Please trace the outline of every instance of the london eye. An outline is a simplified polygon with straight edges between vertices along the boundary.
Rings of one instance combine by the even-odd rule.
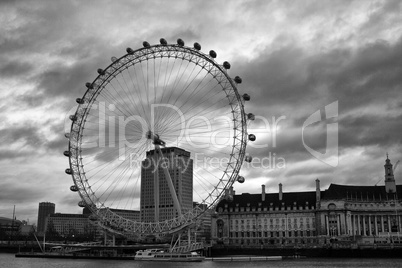
[[[136,50],[128,48],[122,57],[112,57],[110,66],[97,70],[97,77],[91,82],[86,83],[85,92],[82,97],[76,99],[77,109],[70,117],[72,122],[70,132],[66,133],[69,143],[64,155],[68,157],[69,163],[66,173],[71,175],[74,183],[70,189],[80,195],[79,206],[88,208],[101,225],[123,234],[141,234],[172,233],[191,224],[206,212],[212,210],[222,198],[228,198],[228,189],[236,182],[245,182],[239,171],[244,161],[252,161],[251,156],[246,155],[246,144],[256,139],[255,135],[247,133],[248,121],[253,120],[255,115],[245,112],[245,103],[251,96],[238,92],[242,79],[238,76],[230,76],[230,62],[220,64],[216,62],[217,53],[213,50],[203,54],[200,44],[196,43],[191,47],[185,45],[183,40],[178,39],[176,44],[170,44],[163,37],[156,46],[144,41],[142,47]],[[122,215],[119,211],[140,211],[140,216],[137,220]]]

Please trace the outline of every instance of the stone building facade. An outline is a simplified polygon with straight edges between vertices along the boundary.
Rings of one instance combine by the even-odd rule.
[[[312,244],[316,242],[317,233],[316,224],[316,192],[283,193],[281,184],[280,183],[279,193],[265,193],[265,186],[263,185],[261,194],[245,194],[237,195],[231,190],[229,194],[233,195],[233,200],[225,200],[221,201],[217,208],[216,213],[212,218],[212,239],[215,243],[239,246],[244,245],[248,246],[308,243]]]
[[[299,192],[283,192],[280,183],[278,193],[266,193],[264,184],[260,194],[250,194],[244,193],[237,196],[231,188],[226,194],[226,198],[219,203],[212,218],[211,237],[213,243],[235,246],[313,246],[327,244],[339,241],[343,241],[352,243],[364,241],[379,242],[402,242],[399,235],[401,231],[402,215],[402,185],[396,185],[393,173],[393,167],[387,155],[385,166],[385,186],[361,186],[332,184],[324,192],[320,188],[320,182],[317,178],[315,191]]]

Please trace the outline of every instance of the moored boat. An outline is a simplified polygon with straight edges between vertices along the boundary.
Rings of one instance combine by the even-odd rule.
[[[137,251],[135,256],[134,258],[135,260],[148,261],[160,261],[183,262],[200,262],[204,260],[205,258],[206,257],[202,256],[195,252],[187,253],[176,253],[166,252],[162,250],[156,249],[148,249],[144,250],[141,250]]]

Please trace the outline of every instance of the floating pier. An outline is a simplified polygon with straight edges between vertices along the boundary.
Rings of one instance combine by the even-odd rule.
[[[208,257],[204,259],[207,261],[278,261],[283,259],[283,257],[281,256],[230,256],[226,257]]]

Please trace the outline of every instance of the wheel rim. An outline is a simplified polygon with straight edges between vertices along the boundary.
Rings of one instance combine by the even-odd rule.
[[[77,190],[85,204],[98,218],[105,225],[116,231],[127,234],[139,233],[143,234],[173,232],[191,223],[207,210],[213,208],[237,178],[245,153],[247,132],[243,101],[237,90],[235,82],[229,76],[225,67],[215,62],[212,57],[206,55],[196,49],[180,45],[150,45],[134,51],[128,49],[129,53],[118,59],[112,57],[112,64],[103,70],[98,70],[99,76],[91,83],[87,85],[88,89],[82,98],[77,100],[79,105],[74,116],[69,137],[69,154],[71,175]],[[157,134],[165,141],[168,147],[178,147],[190,152],[193,158],[196,154],[203,156],[204,163],[197,163],[193,170],[194,191],[193,198],[199,205],[185,211],[182,215],[161,221],[149,222],[130,220],[115,213],[109,208],[132,209],[141,209],[133,200],[138,200],[141,175],[137,164],[146,158],[144,153],[155,148],[151,140],[146,138],[147,131]],[[221,160],[216,167],[211,167],[211,163],[205,163],[206,158]],[[227,118],[231,118],[224,127],[220,126]],[[136,163],[137,168],[132,168],[132,163]],[[218,116],[223,120],[215,120]]]

